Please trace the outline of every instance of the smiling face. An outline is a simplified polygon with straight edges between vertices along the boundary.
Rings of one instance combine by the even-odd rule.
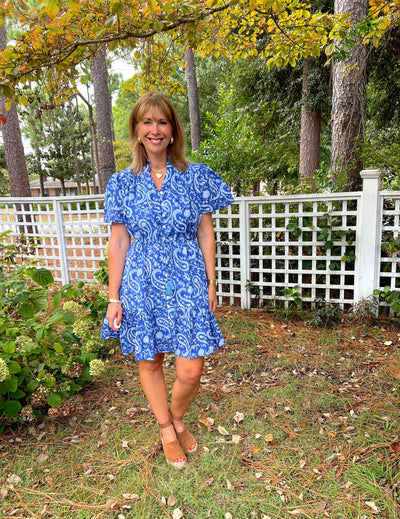
[[[172,126],[163,112],[157,107],[155,107],[145,112],[143,117],[137,125],[137,136],[142,143],[146,151],[147,156],[149,160],[157,163],[166,162],[167,150],[172,134]]]

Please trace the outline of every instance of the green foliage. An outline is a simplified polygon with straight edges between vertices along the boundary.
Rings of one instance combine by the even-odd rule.
[[[5,157],[5,153],[4,146],[0,146],[0,196],[5,196],[9,194],[10,192],[10,188],[7,170],[7,165]]]
[[[100,269],[95,272],[94,275],[95,279],[100,283],[105,286],[108,286],[109,282],[108,261],[108,257],[106,256],[107,257],[103,260],[99,262]]]
[[[391,308],[395,314],[400,313],[400,290],[393,290],[388,286],[386,286],[382,289],[377,289],[372,293],[382,301],[386,302]]]
[[[296,286],[289,288],[290,287],[283,289],[283,294],[285,298],[293,300],[294,304],[298,307],[301,306],[302,302],[301,291],[299,287],[300,286]]]
[[[382,41],[380,45],[372,51],[368,64],[368,77],[367,94],[368,98],[366,136],[362,158],[366,168],[382,169],[385,188],[390,189],[400,189],[400,130],[399,126],[400,110],[400,63],[398,57],[400,38],[398,31],[391,31]]]
[[[400,238],[390,238],[389,240],[381,244],[382,251],[383,250],[392,253],[396,253],[400,251]]]
[[[205,163],[217,171],[230,186],[237,195],[249,194],[255,183],[265,179],[265,158],[260,138],[257,138],[251,128],[249,116],[240,113],[230,114],[226,109],[232,95],[232,91],[222,97],[218,115],[207,114],[209,120],[208,129],[212,137],[202,142],[198,151],[192,153],[193,160]]]
[[[118,141],[114,142],[114,152],[116,167],[116,171],[121,171],[129,167],[132,162],[132,153],[130,145],[128,139],[127,141],[123,140],[124,141]]]
[[[100,338],[98,329],[107,307],[106,293],[101,293],[96,285],[79,283],[75,287],[68,285],[58,288],[50,271],[37,265],[35,260],[29,257],[35,246],[22,236],[16,243],[7,243],[7,232],[0,235],[0,430],[17,421],[30,422],[46,409],[58,407],[73,394],[81,390],[93,377],[92,361],[104,351],[104,342]]]
[[[314,327],[320,327],[331,328],[334,324],[340,320],[341,316],[341,310],[339,305],[333,302],[327,301],[323,298],[319,298],[315,300],[315,308],[311,314],[311,319],[309,322],[310,325]]]

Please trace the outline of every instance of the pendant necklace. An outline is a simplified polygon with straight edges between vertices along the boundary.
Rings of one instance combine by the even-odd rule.
[[[166,171],[166,166],[163,167],[163,168],[159,170],[155,170],[154,168],[150,167],[151,171],[155,172],[157,178],[160,179],[162,176],[165,169]]]

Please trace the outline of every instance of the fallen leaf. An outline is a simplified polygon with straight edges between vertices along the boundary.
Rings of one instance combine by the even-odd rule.
[[[119,507],[119,501],[115,499],[109,499],[106,503],[105,505],[107,509],[113,510]]]
[[[129,444],[127,441],[123,440],[122,440],[121,444],[122,448],[126,449],[130,449]]]
[[[261,447],[255,446],[254,445],[251,447],[251,451],[256,454],[257,452],[258,454],[261,450]]]
[[[235,444],[239,444],[241,440],[241,436],[239,435],[234,434],[233,436],[232,434],[232,438],[231,442]]]
[[[22,480],[21,479],[18,475],[15,474],[11,474],[7,479],[7,483],[9,483],[11,485],[17,484],[21,483]]]
[[[237,411],[233,417],[234,421],[238,423],[240,423],[244,418],[244,414],[242,413]]]
[[[126,493],[122,494],[122,497],[127,500],[135,500],[139,499],[139,495],[137,494]]]
[[[93,468],[90,464],[86,463],[85,462],[82,466],[83,471],[85,476],[89,475],[93,472]]]
[[[288,514],[296,516],[299,515],[303,514],[303,511],[295,509],[296,510],[288,511]]]
[[[214,422],[214,420],[206,415],[207,414],[202,414],[198,419],[199,422],[204,425],[209,430],[211,430],[211,428]]]
[[[372,512],[375,513],[380,513],[380,509],[378,507],[375,503],[374,501],[365,501],[365,504],[374,511]]]
[[[183,517],[183,515],[180,509],[178,508],[174,510],[172,514],[172,518],[175,519],[182,519]]]
[[[225,515],[225,519],[233,519],[233,517],[231,513],[229,512],[228,511]]]
[[[267,443],[271,443],[273,440],[273,435],[269,433],[270,434],[268,434],[264,437],[264,441]]]
[[[226,481],[227,489],[229,490],[233,490],[234,488],[234,487],[228,479]]]
[[[397,366],[393,364],[392,364],[388,366],[387,367],[386,369],[389,374],[390,374],[395,378],[398,380],[400,380],[400,368]]]
[[[219,425],[217,429],[218,429],[218,431],[221,435],[225,435],[225,436],[229,435],[229,433],[224,427]]]
[[[259,472],[257,473],[255,473],[255,477],[256,479],[260,479],[263,475],[263,473]]]
[[[323,512],[325,509],[327,505],[328,504],[324,501],[322,501],[315,503],[313,506],[314,510],[318,512]]]
[[[3,499],[8,495],[8,491],[4,488],[0,488],[0,499]]]
[[[390,450],[396,457],[400,457],[400,444],[396,441],[395,441],[391,443],[389,451]]]
[[[167,502],[166,502],[168,506],[172,506],[171,507],[176,505],[178,501],[177,500],[174,496],[170,496],[169,498],[168,496]]]

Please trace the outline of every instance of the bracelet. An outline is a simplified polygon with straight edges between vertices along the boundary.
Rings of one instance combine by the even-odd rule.
[[[208,285],[212,285],[217,286],[217,280],[215,279],[208,279],[207,282]]]
[[[113,303],[122,304],[122,301],[118,299],[108,299],[108,303]]]

